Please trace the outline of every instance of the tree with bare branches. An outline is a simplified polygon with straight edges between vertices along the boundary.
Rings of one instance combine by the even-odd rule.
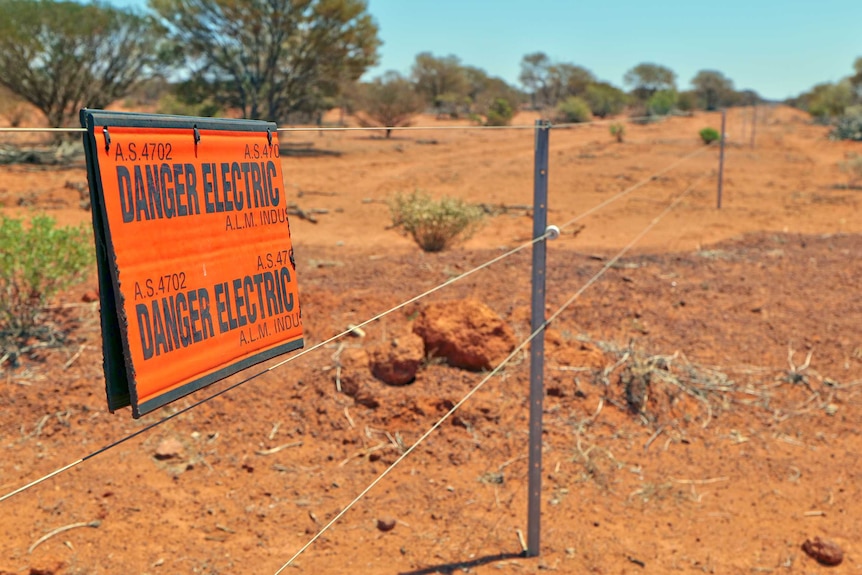
[[[159,33],[152,19],[134,12],[100,4],[80,4],[72,1],[42,0],[0,0],[0,84],[35,106],[44,113],[50,126],[64,126],[74,123],[81,107],[102,108],[125,96],[136,83],[152,76],[159,68]]]

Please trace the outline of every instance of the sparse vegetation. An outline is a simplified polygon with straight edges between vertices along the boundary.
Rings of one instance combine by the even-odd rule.
[[[647,109],[648,115],[657,116],[666,116],[674,109],[677,101],[677,94],[675,90],[669,89],[667,90],[661,90],[653,94],[649,99],[647,103]]]
[[[360,100],[360,104],[364,115],[359,116],[359,120],[362,125],[371,126],[398,127],[409,126],[413,117],[422,111],[424,104],[421,98],[415,91],[410,81],[395,72],[390,71],[364,86]],[[391,135],[391,130],[387,129],[385,134],[388,139]]]
[[[852,87],[849,81],[845,81],[834,84],[823,84],[816,86],[813,90],[807,104],[808,112],[817,120],[824,123],[829,123],[831,119],[841,117],[849,106],[853,104],[853,92]]]
[[[485,125],[494,126],[502,126],[509,125],[514,115],[514,111],[508,101],[501,97],[497,97],[490,106],[487,113]]]
[[[862,186],[862,155],[854,154],[845,161],[840,164],[840,169],[848,175],[848,187],[853,188]]]
[[[624,140],[625,128],[623,124],[616,123],[610,125],[609,130],[611,135],[614,136],[617,142],[622,143]]]
[[[192,102],[186,99],[181,94],[167,93],[159,99],[158,104],[157,113],[164,114],[207,117],[216,117],[220,115],[222,111],[221,107],[210,99],[197,102]]]
[[[716,110],[723,106],[733,105],[737,97],[732,80],[724,76],[721,72],[714,70],[700,70],[691,82],[701,107],[706,110]]]
[[[705,144],[709,144],[720,139],[720,134],[715,128],[707,127],[702,129],[699,133],[700,137]]]
[[[592,114],[589,106],[585,100],[579,97],[573,96],[568,98],[558,105],[556,109],[555,119],[560,122],[575,123],[587,122],[592,120]]]
[[[457,241],[467,239],[475,232],[484,216],[484,212],[480,207],[469,204],[460,199],[447,197],[436,200],[426,193],[418,190],[408,195],[398,195],[388,201],[394,227],[399,227],[409,234],[424,251],[431,252],[442,251]]]
[[[43,113],[50,126],[65,126],[74,123],[81,107],[102,108],[127,95],[137,83],[148,79],[159,66],[160,32],[149,17],[132,10],[117,8],[105,3],[82,3],[60,0],[4,0],[0,5],[0,83]]]
[[[49,300],[60,291],[83,279],[92,259],[88,234],[83,227],[56,227],[53,219],[43,215],[33,217],[27,226],[22,220],[0,215],[0,245],[4,246],[0,259],[0,346],[6,347],[10,343],[32,337],[51,340],[56,334],[52,329],[39,325],[40,316]]]
[[[618,114],[625,108],[628,98],[623,91],[609,84],[600,82],[588,85],[586,89],[583,98],[588,104],[593,115],[600,118]]]
[[[664,66],[652,63],[642,63],[625,72],[624,83],[632,88],[632,94],[638,101],[646,103],[656,92],[663,90],[676,90],[676,74],[670,69]]]
[[[834,140],[843,140],[862,141],[862,106],[854,106],[850,108],[838,119],[834,128],[830,133],[830,138]]]

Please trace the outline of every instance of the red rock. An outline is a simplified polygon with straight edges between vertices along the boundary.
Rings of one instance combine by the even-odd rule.
[[[802,550],[808,555],[823,565],[828,566],[836,566],[842,563],[844,554],[842,549],[835,543],[827,539],[823,539],[815,536],[813,540],[806,540],[802,546]]]
[[[515,345],[514,333],[509,325],[484,303],[470,299],[429,304],[421,313],[414,324],[413,331],[423,339],[426,353],[432,355],[446,358],[450,365],[475,371],[491,369],[508,356]]]
[[[85,303],[89,303],[94,302],[99,300],[99,295],[97,291],[91,290],[86,292],[82,296],[81,301]]]
[[[409,333],[371,348],[368,353],[370,369],[374,377],[390,385],[398,386],[408,384],[414,380],[424,358],[424,341],[417,335]]]
[[[352,397],[357,404],[374,409],[381,404],[372,391],[373,378],[370,371],[368,354],[362,349],[344,349],[337,360],[340,368],[332,371],[334,377],[337,372],[342,393]]]
[[[395,528],[396,524],[396,519],[389,517],[382,517],[377,520],[377,527],[380,531],[385,532],[391,531]]]

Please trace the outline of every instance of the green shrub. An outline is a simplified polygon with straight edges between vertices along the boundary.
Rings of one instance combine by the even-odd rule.
[[[51,297],[83,278],[93,259],[89,233],[82,227],[56,227],[53,219],[43,215],[33,217],[27,228],[22,220],[0,215],[0,243],[3,247],[0,257],[0,345],[24,338],[35,337],[49,338],[55,334],[48,328],[39,326],[39,316]]]
[[[514,111],[507,99],[498,96],[490,105],[486,115],[486,120],[485,124],[491,126],[504,126],[509,125],[514,115]]]
[[[677,94],[675,90],[662,90],[653,94],[649,99],[647,103],[647,107],[648,115],[661,116],[667,116],[674,108],[677,101]]]
[[[720,139],[721,135],[715,128],[707,127],[700,130],[699,134],[704,143],[705,144],[709,144]]]
[[[843,172],[847,173],[848,177],[848,187],[853,188],[858,187],[862,182],[862,155],[854,154],[844,162],[840,163],[840,167]]]
[[[559,104],[556,109],[555,121],[570,123],[577,123],[592,121],[592,114],[589,106],[586,101],[579,97],[571,96]]]
[[[685,91],[678,94],[676,105],[677,109],[683,112],[691,112],[695,110],[697,106],[697,96],[695,92],[691,91]]]
[[[457,240],[467,239],[475,232],[485,213],[480,207],[468,204],[461,199],[444,197],[439,200],[432,199],[430,195],[420,191],[415,191],[408,195],[398,195],[388,201],[394,227],[400,227],[411,236],[425,252],[439,252],[450,246]]]
[[[852,106],[847,109],[844,115],[838,118],[834,128],[830,133],[830,139],[835,140],[841,140],[862,141],[862,106]]]
[[[589,106],[592,113],[595,117],[603,118],[609,115],[615,115],[620,113],[624,108],[628,99],[625,93],[621,90],[607,83],[594,83],[587,86],[583,97]]]
[[[813,118],[822,123],[828,123],[832,119],[841,117],[845,113],[846,109],[852,105],[854,97],[854,91],[849,81],[843,81],[835,84],[822,84],[814,87],[808,97],[807,109]]]
[[[623,124],[616,123],[609,125],[610,134],[616,138],[617,142],[622,143],[624,139],[625,128]]]
[[[210,99],[204,101],[199,103],[188,103],[183,97],[168,93],[161,97],[158,102],[157,113],[164,114],[187,116],[208,117],[217,117],[221,115],[222,111],[221,107]]]

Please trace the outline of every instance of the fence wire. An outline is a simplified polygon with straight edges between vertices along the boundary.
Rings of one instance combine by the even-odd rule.
[[[279,575],[288,567],[388,475],[421,444],[489,381],[493,378],[511,361],[516,357],[588,289],[595,283],[684,199],[708,174],[704,174],[699,177],[681,193],[658,215],[596,273],[535,330],[525,339],[499,364],[471,389],[391,464],[326,524],[284,564],[274,574]]]
[[[304,356],[349,335],[356,328],[349,328],[319,343],[286,358],[229,386],[109,444],[1,496],[0,503],[30,489],[128,441],[137,437],[195,408]],[[551,232],[546,233],[512,249],[401,303],[362,322],[355,327],[361,328],[393,313],[498,262],[510,257],[540,241],[546,240]],[[702,153],[708,148],[704,147],[677,160],[668,166],[622,191],[605,201],[564,223],[559,228],[564,229],[652,181],[685,161]],[[525,345],[536,336],[531,336]],[[530,126],[534,131],[537,126]]]

